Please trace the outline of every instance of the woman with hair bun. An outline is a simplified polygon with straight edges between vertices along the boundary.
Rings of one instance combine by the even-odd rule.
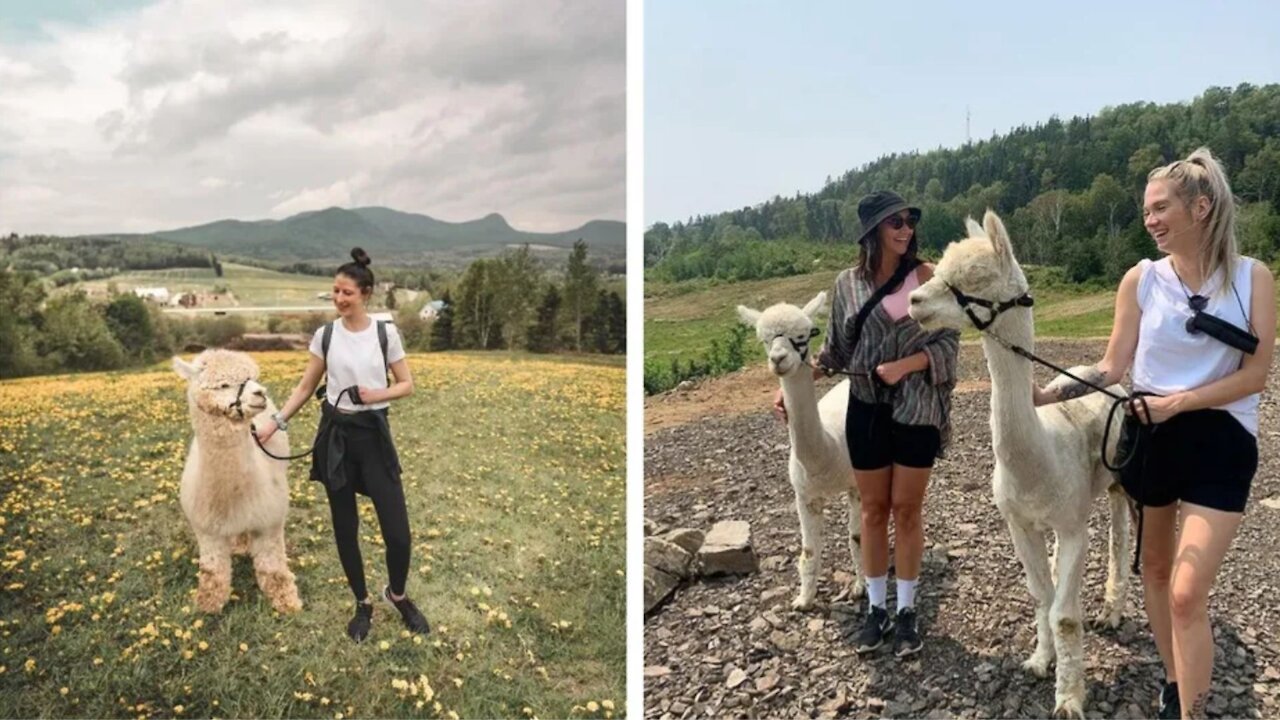
[[[358,643],[364,640],[371,630],[373,609],[366,587],[358,536],[357,492],[373,501],[384,542],[389,582],[379,594],[398,611],[405,626],[413,633],[429,633],[429,622],[406,595],[406,585],[410,563],[411,538],[399,464],[387,417],[389,401],[411,395],[414,388],[401,339],[393,324],[371,319],[367,307],[375,285],[369,256],[361,248],[351,250],[352,261],[339,267],[334,277],[333,302],[340,318],[317,329],[310,345],[311,356],[303,377],[283,407],[257,434],[264,443],[277,429],[287,429],[287,421],[307,400],[326,377],[321,418],[314,447],[310,477],[326,486],[339,557],[357,604],[346,634]],[[392,384],[387,379],[388,367],[395,378]]]

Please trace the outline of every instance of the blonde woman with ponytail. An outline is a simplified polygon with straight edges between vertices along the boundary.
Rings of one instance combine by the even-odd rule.
[[[1119,382],[1130,369],[1134,393],[1145,395],[1146,408],[1131,404],[1121,437],[1122,451],[1132,447],[1134,456],[1121,473],[1121,483],[1139,505],[1141,561],[1145,606],[1164,669],[1157,717],[1205,717],[1215,648],[1208,613],[1208,597],[1224,557],[1238,529],[1258,462],[1257,431],[1258,404],[1272,360],[1276,322],[1275,280],[1266,265],[1238,254],[1235,234],[1236,206],[1224,168],[1206,147],[1149,174],[1143,200],[1144,225],[1165,257],[1155,262],[1144,259],[1126,273],[1119,286],[1113,329],[1105,356],[1084,378],[1104,387]],[[1048,390],[1034,389],[1038,405],[1086,395],[1093,388],[1074,382],[1054,382]]]

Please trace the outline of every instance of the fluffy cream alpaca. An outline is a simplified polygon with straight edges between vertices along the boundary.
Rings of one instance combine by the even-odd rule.
[[[231,553],[246,552],[252,556],[258,585],[278,612],[293,612],[302,608],[293,575],[288,566],[284,538],[284,526],[289,500],[285,462],[270,458],[258,448],[250,434],[249,424],[259,415],[265,420],[277,410],[258,381],[258,366],[244,353],[213,349],[199,354],[191,365],[176,357],[172,360],[177,373],[188,381],[188,401],[194,434],[181,481],[180,504],[196,536],[200,555],[196,604],[202,612],[219,613],[231,593]],[[288,456],[288,441],[286,433],[277,431],[266,445],[275,455]]]
[[[768,353],[770,370],[779,377],[787,410],[790,441],[789,478],[795,494],[801,529],[802,546],[798,562],[801,585],[800,594],[791,602],[794,609],[807,609],[813,605],[824,546],[824,508],[828,499],[844,494],[848,502],[849,522],[848,534],[854,578],[850,593],[855,597],[863,595],[865,581],[860,566],[860,501],[845,441],[845,418],[849,393],[848,381],[840,382],[818,402],[810,366],[806,362],[809,344],[815,333],[814,319],[825,303],[826,293],[820,293],[802,309],[786,303],[777,304],[761,312],[742,306],[737,308],[741,321],[755,328]]]
[[[1080,593],[1088,545],[1088,521],[1094,497],[1109,492],[1111,525],[1105,604],[1097,621],[1116,628],[1121,619],[1128,580],[1129,515],[1127,498],[1099,458],[1110,399],[1100,393],[1038,408],[1033,405],[1031,364],[984,333],[982,341],[992,381],[990,423],[996,460],[993,478],[994,501],[1007,522],[1036,605],[1037,645],[1023,667],[1038,676],[1045,676],[1052,661],[1057,657],[1055,716],[1083,717],[1085,690]],[[1028,291],[1026,278],[1014,257],[1006,229],[996,214],[988,210],[982,226],[967,219],[969,237],[948,246],[931,279],[910,295],[910,315],[927,329],[973,327],[948,285],[969,296],[999,302],[1015,299]],[[988,330],[1008,342],[1033,351],[1033,321],[1031,308],[1018,306],[1001,313]],[[1045,531],[1054,532],[1057,546],[1052,564],[1046,549]],[[975,307],[975,313],[985,320],[988,311]],[[1114,453],[1115,431],[1107,455]]]

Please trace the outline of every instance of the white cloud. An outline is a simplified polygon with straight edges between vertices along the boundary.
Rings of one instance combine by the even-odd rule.
[[[624,217],[624,2],[597,2],[384,2],[285,0],[260,7],[256,0],[166,0],[89,26],[47,26],[45,39],[20,45],[0,42],[0,189],[0,231],[73,233],[164,229],[232,217],[255,220],[336,205],[383,205],[453,220],[471,219],[499,211],[517,228],[564,230],[591,219]],[[45,188],[45,194],[13,188]]]

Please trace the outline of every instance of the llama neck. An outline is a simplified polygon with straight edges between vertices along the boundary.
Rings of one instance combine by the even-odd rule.
[[[1045,431],[1034,405],[1032,389],[1033,375],[1030,361],[1014,353],[984,334],[982,340],[991,378],[992,438],[994,450],[999,460],[1014,471],[1010,474],[1017,479],[1028,474],[1016,472],[1019,466],[1042,456],[1046,438]],[[1034,352],[1032,316],[1030,310],[1003,316],[991,330],[1010,343]]]
[[[236,478],[251,478],[250,467],[254,445],[247,426],[230,422],[225,418],[211,416],[199,410],[192,410],[192,424],[199,442],[200,459],[204,468],[220,476]]]
[[[829,457],[834,440],[826,432],[818,412],[815,383],[808,367],[802,366],[795,371],[780,378],[787,414],[790,440],[798,459],[805,465],[824,462]]]

